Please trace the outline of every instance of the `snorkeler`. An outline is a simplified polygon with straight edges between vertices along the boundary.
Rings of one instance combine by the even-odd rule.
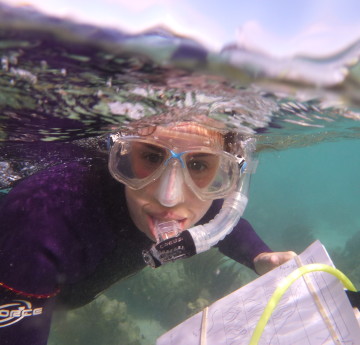
[[[222,253],[262,274],[292,258],[296,254],[292,252],[272,252],[245,219],[241,218],[239,212],[230,212],[232,223],[219,229],[210,223],[214,219],[227,220],[226,212],[233,206],[232,195],[239,195],[238,201],[243,202],[246,167],[250,160],[236,133],[206,126],[195,122],[178,122],[147,127],[123,129],[110,137],[109,160],[102,154],[79,158],[47,168],[23,180],[4,198],[0,211],[0,338],[2,344],[18,345],[23,344],[41,345],[47,343],[52,313],[55,308],[72,308],[91,302],[100,293],[114,283],[144,268],[147,262],[155,266],[174,260],[178,257],[188,257],[215,245]]]

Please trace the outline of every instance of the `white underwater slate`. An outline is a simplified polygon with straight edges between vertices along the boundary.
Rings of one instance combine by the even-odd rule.
[[[263,332],[259,344],[284,345],[306,345],[333,344],[360,345],[360,327],[343,287],[342,283],[333,275],[325,272],[315,272],[306,274],[306,279],[311,281],[323,308],[328,316],[332,328],[340,342],[335,342],[310,292],[303,276],[294,282],[284,295],[276,307]],[[280,282],[298,267],[297,261],[293,259],[214,303],[208,308],[206,330],[202,330],[203,312],[196,314],[160,337],[155,345],[200,345],[205,334],[201,337],[201,332],[206,333],[206,345],[234,345],[249,344],[252,334],[267,303]],[[314,263],[320,263],[334,266],[325,248],[320,242],[316,241],[299,256],[303,265]]]

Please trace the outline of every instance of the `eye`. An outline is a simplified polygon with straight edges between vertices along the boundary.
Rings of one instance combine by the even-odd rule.
[[[163,154],[149,151],[142,152],[141,157],[141,158],[149,163],[154,164],[158,164],[162,163],[164,159],[164,155]]]
[[[199,160],[193,160],[189,162],[188,162],[187,166],[189,170],[193,171],[194,172],[203,172],[207,170],[208,169],[208,165],[206,162]]]

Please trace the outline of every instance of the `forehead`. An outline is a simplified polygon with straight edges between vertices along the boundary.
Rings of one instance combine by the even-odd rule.
[[[218,132],[202,127],[198,126],[198,128],[182,126],[178,126],[168,127],[158,126],[152,135],[153,138],[158,139],[169,144],[170,145],[175,147],[186,148],[201,146],[216,149],[223,149],[223,139],[222,135]]]

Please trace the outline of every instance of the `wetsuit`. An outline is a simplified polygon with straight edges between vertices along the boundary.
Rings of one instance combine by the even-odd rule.
[[[46,344],[50,326],[52,311],[57,306],[76,307],[90,302],[102,291],[117,281],[137,272],[145,266],[142,257],[142,250],[150,248],[152,241],[136,228],[129,216],[125,200],[124,186],[113,179],[108,172],[106,159],[96,158],[71,161],[48,168],[23,180],[1,201],[0,213],[0,343],[12,345],[28,344],[35,345]],[[257,235],[249,223],[242,219],[234,229],[218,246],[221,252],[239,262],[253,268],[253,259],[257,254],[270,250]],[[207,213],[199,223],[206,223],[217,214],[221,205],[221,201],[215,201]]]

